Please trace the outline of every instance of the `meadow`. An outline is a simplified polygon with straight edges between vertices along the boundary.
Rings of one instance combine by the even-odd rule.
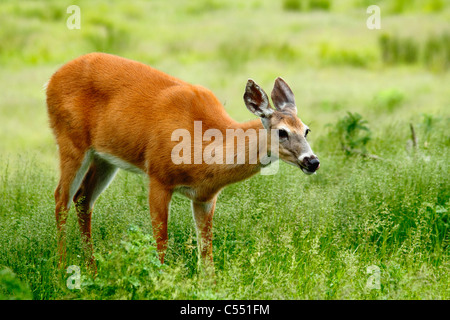
[[[165,1],[161,0],[122,2],[76,0],[81,12],[80,30],[67,28],[69,1],[4,1],[0,2],[0,83],[3,87],[0,102],[0,299],[359,299],[430,299],[445,300],[450,298],[450,186],[449,176],[450,136],[450,4],[443,0],[408,1],[326,0],[243,1],[233,0]],[[204,274],[199,267],[196,234],[189,200],[177,194],[173,197],[169,222],[169,247],[164,265],[159,264],[152,235],[147,196],[148,178],[122,170],[96,203],[92,228],[98,272],[94,278],[86,267],[74,208],[68,222],[68,264],[80,267],[81,284],[79,289],[68,286],[69,273],[58,268],[53,194],[58,180],[58,154],[48,123],[43,85],[60,66],[79,55],[95,51],[107,52],[137,60],[180,78],[212,89],[234,120],[245,121],[254,118],[241,100],[248,77],[253,79],[269,93],[276,77],[281,76],[289,83],[296,97],[299,118],[311,128],[309,142],[321,161],[320,171],[310,177],[282,162],[276,175],[260,176],[226,187],[219,196],[214,218],[214,240],[215,279]],[[374,3],[380,7],[381,29],[368,29],[366,8]]]

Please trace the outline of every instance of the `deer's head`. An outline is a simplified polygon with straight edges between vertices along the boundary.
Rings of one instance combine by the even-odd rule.
[[[278,155],[273,155],[288,163],[301,168],[304,173],[309,174],[313,174],[320,166],[319,160],[312,150],[307,140],[307,136],[310,130],[300,119],[297,115],[297,110],[293,92],[282,78],[277,78],[272,91],[271,96],[274,107],[272,109],[267,95],[253,80],[249,79],[247,83],[244,96],[244,100],[247,107],[252,113],[260,117],[263,125],[266,130],[276,130],[278,135],[279,142]]]

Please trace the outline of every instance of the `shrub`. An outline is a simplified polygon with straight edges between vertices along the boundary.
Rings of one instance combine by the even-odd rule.
[[[366,120],[363,120],[361,115],[355,112],[356,113],[347,112],[347,115],[340,119],[338,121],[335,126],[335,132],[340,142],[342,149],[345,150],[346,154],[349,155],[356,153],[366,154],[366,144],[370,141],[371,137],[371,133],[370,129],[366,126],[367,122]]]
[[[156,250],[152,236],[144,234],[138,227],[130,227],[126,239],[122,241],[108,253],[103,255],[96,254],[98,266],[98,273],[96,277],[85,279],[82,285],[84,288],[84,295],[98,299],[141,299],[143,294],[148,295],[156,289],[155,283],[163,268],[158,258]]]
[[[84,299],[119,300],[168,299],[206,299],[215,298],[210,277],[195,276],[191,278],[187,276],[185,267],[162,265],[159,260],[155,244],[151,234],[146,234],[134,225],[128,228],[127,237],[106,254],[96,254],[97,262],[97,273],[95,277],[86,277],[82,280],[80,296]]]
[[[31,291],[28,285],[22,282],[12,270],[8,268],[3,268],[0,272],[0,300],[28,300],[32,299]]]

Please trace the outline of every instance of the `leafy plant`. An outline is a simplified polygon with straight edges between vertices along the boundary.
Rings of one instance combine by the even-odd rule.
[[[31,290],[27,284],[22,282],[12,270],[8,268],[3,268],[0,272],[0,300],[28,300],[32,299]]]
[[[371,132],[367,125],[367,121],[362,119],[361,115],[355,112],[356,113],[347,112],[347,115],[340,119],[336,124],[335,130],[340,142],[342,149],[345,150],[346,154],[349,155],[356,153],[359,153],[364,155],[367,154],[366,145],[371,139]]]
[[[162,264],[160,263],[152,235],[144,233],[141,229],[132,225],[128,230],[126,238],[105,255],[95,255],[98,260],[97,275],[86,277],[82,280],[80,296],[84,299],[122,300],[163,299],[209,299],[216,298],[211,277],[198,275],[193,277],[188,277],[183,266]]]
[[[153,239],[151,235],[145,234],[137,227],[131,226],[128,231],[127,239],[123,240],[113,249],[108,253],[104,255],[96,255],[98,262],[98,273],[96,277],[85,279],[82,285],[85,291],[84,294],[93,297],[107,299],[136,299],[142,297],[144,290],[147,294],[156,289],[156,280],[164,268],[159,261]]]

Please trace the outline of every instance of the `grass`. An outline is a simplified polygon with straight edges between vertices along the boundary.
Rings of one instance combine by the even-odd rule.
[[[170,7],[163,1],[136,1],[131,5],[81,1],[81,30],[68,30],[65,26],[67,4],[60,1],[28,1],[25,6],[6,0],[0,6],[0,82],[5,89],[0,103],[0,298],[37,299],[449,299],[449,153],[448,72],[445,43],[450,7],[441,1],[415,1],[407,7],[403,1],[380,1],[383,28],[378,32],[365,28],[366,1],[342,1],[342,6],[330,1],[205,1],[187,4],[181,1]],[[196,236],[189,201],[177,194],[172,201],[169,222],[169,248],[164,266],[157,265],[148,209],[146,177],[122,171],[97,202],[92,226],[99,273],[94,280],[85,269],[75,212],[71,212],[68,223],[68,264],[81,266],[81,290],[69,290],[66,284],[69,274],[57,268],[56,235],[53,192],[58,180],[56,147],[48,125],[42,86],[61,64],[81,54],[95,50],[102,50],[142,61],[190,82],[202,84],[215,92],[231,116],[240,121],[252,118],[243,105],[242,94],[247,78],[254,78],[268,93],[277,75],[285,78],[295,92],[300,117],[312,130],[309,139],[322,164],[318,174],[309,177],[284,163],[275,176],[257,176],[226,188],[219,197],[214,218],[214,253],[216,276],[215,284],[199,270]],[[380,270],[380,289],[369,289],[367,285],[372,265]],[[343,150],[344,145],[381,157],[381,161]],[[411,147],[410,123],[416,130],[418,147]],[[401,47],[397,60],[386,61],[384,57],[394,52]],[[359,133],[349,126],[357,122],[366,129]],[[409,21],[415,21],[411,28],[401,28]],[[385,48],[379,41],[387,36]]]
[[[424,44],[420,44],[412,38],[402,38],[386,34],[380,35],[379,44],[383,62],[389,64],[414,64],[420,61],[431,70],[435,72],[441,72],[450,66],[450,35],[446,33],[439,35],[429,35]]]
[[[9,267],[29,286],[35,299],[77,298],[98,299],[124,298],[147,299],[213,298],[222,299],[447,299],[449,294],[448,279],[449,176],[448,167],[448,146],[437,143],[445,137],[445,128],[434,126],[439,135],[428,140],[430,147],[414,157],[404,154],[400,162],[393,155],[386,161],[373,161],[331,153],[321,156],[323,171],[310,179],[288,165],[282,165],[279,175],[259,176],[227,188],[220,196],[215,216],[214,245],[217,282],[214,286],[197,270],[197,248],[189,202],[181,197],[175,197],[169,222],[169,251],[164,269],[155,265],[156,256],[149,236],[151,228],[148,213],[146,178],[124,172],[98,201],[93,227],[96,252],[100,258],[98,278],[94,281],[86,278],[81,291],[65,289],[64,274],[58,273],[54,228],[52,192],[55,180],[51,171],[36,168],[32,161],[20,161],[15,170],[8,164],[2,172],[1,202],[2,230],[1,248],[2,264]],[[75,215],[72,211],[69,223],[69,263],[84,266]],[[381,290],[366,290],[367,267],[373,265],[381,269]],[[137,241],[133,253],[124,249],[129,237]],[[151,275],[152,281],[144,282],[143,269]],[[133,233],[133,227],[143,231]],[[99,285],[104,277],[107,284]],[[105,291],[104,285],[114,288]]]

